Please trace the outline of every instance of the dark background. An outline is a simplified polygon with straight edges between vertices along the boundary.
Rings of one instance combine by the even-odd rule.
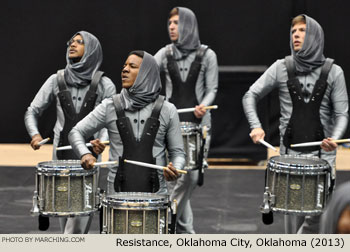
[[[342,67],[348,81],[350,72],[349,46],[350,36],[349,28],[350,20],[348,0],[331,1],[327,0],[247,0],[243,1],[201,0],[131,0],[127,1],[107,0],[6,0],[1,2],[0,14],[1,82],[2,89],[0,103],[1,110],[0,143],[26,143],[30,141],[24,126],[23,117],[26,109],[38,90],[49,76],[65,66],[66,41],[77,31],[84,30],[91,32],[100,40],[104,54],[102,69],[113,81],[120,91],[120,69],[129,51],[136,49],[142,49],[154,54],[169,41],[167,30],[167,19],[169,11],[176,6],[184,6],[193,10],[198,20],[201,42],[209,45],[217,54],[219,65],[270,65],[276,60],[290,54],[289,41],[290,20],[296,15],[304,13],[316,19],[325,31],[325,56],[337,59],[336,63]],[[235,92],[235,82],[226,81],[224,84],[220,82],[218,96],[233,101],[238,107],[229,107],[230,102],[217,101],[225,106],[214,112],[214,131],[227,135],[224,139],[232,138],[232,134],[242,135],[240,131],[242,127],[234,126],[243,123],[247,125],[241,110],[241,92]],[[278,109],[271,104],[267,109],[270,113],[268,120],[274,127],[270,128],[271,141],[278,145],[276,129]],[[51,110],[41,120],[40,125],[44,125],[43,137],[50,135],[54,120],[50,119]],[[225,130],[228,121],[232,121],[230,131]],[[229,89],[232,95],[220,93]],[[243,89],[247,89],[251,83],[245,83]],[[246,129],[243,135],[249,140]],[[223,85],[231,85],[228,89],[225,89]],[[222,112],[225,118],[219,117]]]

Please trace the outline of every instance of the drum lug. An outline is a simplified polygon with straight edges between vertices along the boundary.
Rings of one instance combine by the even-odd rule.
[[[31,212],[30,210],[32,216],[39,216],[39,211],[40,213],[38,205],[38,195],[37,191],[34,191],[33,202],[33,206],[31,210]]]
[[[99,188],[97,188],[97,191],[95,195],[95,202],[97,207],[99,207],[101,203],[101,197],[102,199],[105,195],[104,190]]]

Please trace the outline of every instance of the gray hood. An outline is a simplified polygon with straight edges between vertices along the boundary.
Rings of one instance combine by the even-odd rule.
[[[74,86],[76,87],[81,86],[85,86],[90,84],[93,74],[97,71],[102,63],[103,58],[102,49],[99,40],[95,36],[88,32],[84,31],[80,31],[75,34],[71,37],[74,38],[77,34],[81,35],[84,41],[85,48],[83,56],[79,62],[73,63],[71,59],[69,59],[69,47],[67,48],[66,59],[67,63],[66,67],[64,71],[65,79],[68,85]]]
[[[324,48],[324,35],[322,27],[312,18],[302,13],[306,20],[306,32],[304,42],[301,50],[295,52],[293,48],[292,38],[292,34],[290,31],[290,46],[297,72],[304,73],[308,73],[324,64],[325,58],[323,54]]]
[[[122,102],[123,109],[134,111],[135,110],[141,109],[150,103],[151,103],[157,99],[161,90],[161,85],[159,67],[155,60],[153,56],[148,53],[144,51],[143,60],[140,67],[139,72],[133,85],[128,89],[123,88],[120,94]]]
[[[195,15],[190,9],[183,7],[177,7],[179,11],[179,22],[178,27],[179,37],[177,41],[173,43],[175,48],[175,58],[178,58],[180,52],[181,56],[187,56],[191,52],[197,49],[200,45],[199,33],[198,28],[197,20]]]
[[[339,218],[344,209],[348,206],[350,206],[350,182],[346,182],[337,187],[330,201],[329,201],[325,211],[322,216],[321,219],[320,233],[327,234],[335,234],[336,232],[337,227]]]

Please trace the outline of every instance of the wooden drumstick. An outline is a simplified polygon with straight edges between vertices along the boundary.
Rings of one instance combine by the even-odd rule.
[[[195,108],[185,108],[183,109],[178,109],[177,112],[180,113],[194,112],[195,110]],[[214,109],[218,109],[218,105],[212,105],[210,106],[206,106],[203,108],[207,110]]]
[[[277,152],[277,149],[272,146],[272,145],[262,139],[258,140],[259,142],[268,148],[269,148]]]
[[[68,146],[61,146],[56,148],[56,151],[67,150],[71,150],[72,148],[72,146],[70,145],[66,145]],[[101,141],[101,143],[105,144],[109,144],[109,141]],[[92,147],[92,144],[90,143],[86,143],[87,148],[88,147]]]
[[[163,169],[168,169],[168,167],[164,166],[156,165],[143,162],[138,161],[128,160],[124,159],[124,162],[129,163],[136,165],[142,166],[154,169],[165,170]],[[178,169],[176,169],[178,173],[185,174],[187,174],[187,171]]]
[[[46,138],[40,141],[38,144],[40,146],[46,143],[51,139],[49,138],[50,137]]]
[[[322,141],[316,141],[314,142],[308,142],[296,144],[291,144],[290,147],[304,147],[317,146],[322,144]],[[333,140],[331,141],[338,144],[339,143],[349,143],[350,141],[350,139],[340,139],[338,140]]]
[[[118,161],[108,161],[104,162],[96,162],[92,165],[94,166],[96,166],[109,165],[118,164]]]

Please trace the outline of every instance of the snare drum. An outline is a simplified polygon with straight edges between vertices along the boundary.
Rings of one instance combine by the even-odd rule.
[[[168,196],[151,193],[131,192],[121,192],[119,193],[115,193],[104,197],[102,201],[103,213],[103,233],[112,234],[168,234],[168,211],[169,203]]]
[[[201,142],[201,138],[200,133],[201,128],[198,124],[190,122],[181,122],[181,131],[183,139],[184,146],[184,150],[186,154],[186,160],[184,168],[186,170],[192,170],[197,168]]]
[[[272,211],[279,212],[286,214],[305,215],[317,215],[321,214],[324,207],[325,207],[329,190],[330,172],[330,167],[327,161],[314,157],[297,156],[287,155],[271,157],[268,162],[266,174],[265,195],[267,194]],[[267,202],[264,202],[265,206]]]
[[[42,216],[51,216],[68,217],[89,215],[98,210],[99,198],[97,191],[98,178],[97,173],[97,168],[89,170],[84,170],[80,164],[80,160],[54,160],[52,161],[42,162],[37,165],[36,176],[36,190],[34,194],[37,201],[38,210]]]

